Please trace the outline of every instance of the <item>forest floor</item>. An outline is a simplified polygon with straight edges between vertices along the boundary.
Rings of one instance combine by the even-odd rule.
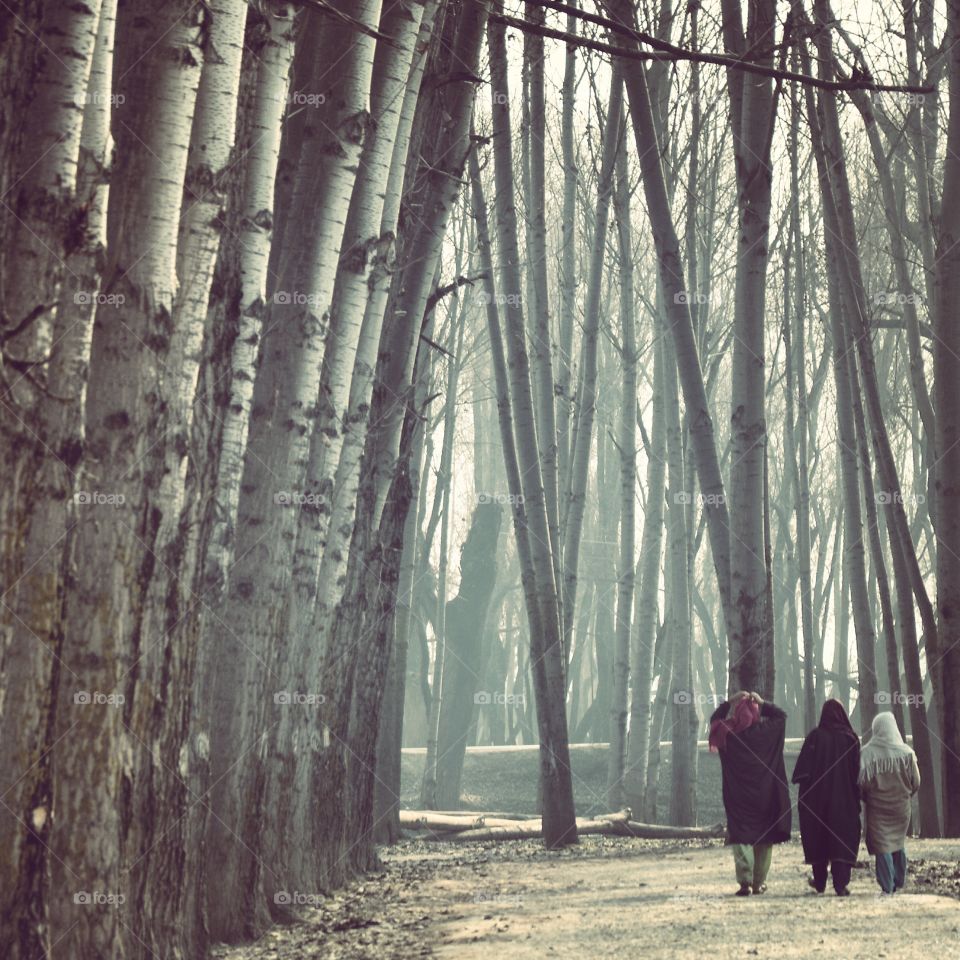
[[[908,840],[910,867],[906,890],[893,897],[880,897],[865,851],[851,881],[849,898],[812,894],[797,841],[776,848],[766,895],[736,898],[732,859],[719,841],[670,842],[587,836],[578,846],[557,852],[546,851],[538,841],[460,844],[407,840],[383,852],[384,867],[305,911],[302,923],[276,928],[258,943],[215,951],[216,960],[293,960],[304,957],[389,960],[420,956],[468,960],[506,956],[513,958],[653,957],[666,958],[755,956],[785,958],[925,958],[960,956],[960,841]]]

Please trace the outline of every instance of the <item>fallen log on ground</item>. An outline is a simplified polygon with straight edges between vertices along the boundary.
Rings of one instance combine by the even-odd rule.
[[[629,836],[634,838],[675,840],[690,839],[722,839],[725,834],[725,827],[721,824],[708,827],[677,827],[630,822],[621,824],[600,820],[577,820],[577,831],[579,836],[592,835]],[[512,829],[508,827],[491,827],[434,835],[433,839],[461,842],[473,841],[533,839],[542,836],[542,829],[539,824],[531,823]]]
[[[514,824],[488,824],[484,827],[457,832],[450,835],[450,840],[486,840],[495,839],[499,840],[535,838],[542,835],[542,820],[538,819]],[[596,819],[576,818],[578,834],[613,832],[616,827],[625,827],[629,820],[631,810],[625,809],[615,813],[604,815]]]
[[[463,812],[458,814],[437,812],[428,810],[416,811],[401,810],[399,814],[401,828],[416,830],[428,830],[438,832],[456,832],[464,830],[482,828],[486,826],[510,827],[522,822],[532,821],[541,822],[539,817],[524,817],[502,816],[498,814]]]
[[[635,821],[629,821],[616,832],[621,834],[646,839],[715,839],[724,838],[726,834],[726,828],[724,823],[720,822],[713,825],[701,827],[688,827],[654,824],[648,824]]]
[[[401,816],[431,816],[438,815],[459,818],[469,818],[502,819],[510,821],[525,821],[539,819],[539,814],[525,814],[507,811],[489,811],[461,809],[459,810],[400,810]]]
[[[465,813],[453,814],[424,810],[422,811],[400,811],[400,827],[406,829],[424,831],[439,835],[441,839],[445,833],[455,833],[478,829],[515,830],[526,834],[531,832],[535,833],[541,829],[541,818],[536,816],[519,819],[482,814]],[[609,824],[614,822],[624,824],[628,822],[631,815],[630,809],[626,808],[620,811],[598,817],[597,821]]]
[[[683,827],[643,823],[619,818],[615,816],[596,819],[577,818],[577,835],[600,835],[627,836],[645,839],[664,839],[671,840],[694,839],[717,839],[725,837],[725,825],[721,823],[706,827]],[[542,836],[542,827],[540,821],[528,821],[512,826],[491,826],[435,835],[435,839],[461,842],[495,840],[515,840],[530,839]]]

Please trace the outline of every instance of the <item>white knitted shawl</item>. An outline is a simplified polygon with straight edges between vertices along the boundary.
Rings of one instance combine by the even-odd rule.
[[[898,769],[901,765],[910,766],[914,752],[904,741],[897,726],[894,715],[888,711],[877,715],[872,722],[871,740],[861,749],[859,782],[863,783],[882,773]]]

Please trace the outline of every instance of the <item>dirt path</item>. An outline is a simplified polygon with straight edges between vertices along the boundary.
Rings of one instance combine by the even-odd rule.
[[[814,958],[833,955],[847,959],[960,957],[960,901],[926,892],[924,871],[960,878],[960,842],[911,841],[908,853],[927,862],[920,874],[909,877],[906,893],[882,899],[867,864],[853,872],[850,898],[811,894],[798,843],[776,849],[766,895],[737,899],[730,853],[716,844],[664,845],[607,838],[586,838],[577,849],[549,854],[533,843],[457,846],[405,843],[387,853],[387,871],[343,891],[296,926],[277,930],[257,944],[216,954],[224,960],[292,960],[296,957],[375,958],[425,956],[461,960],[480,958],[592,958],[641,956],[645,958],[738,957]]]
[[[741,899],[730,895],[736,887],[729,852],[715,849],[676,852],[660,856],[539,863],[533,871],[525,864],[500,864],[485,877],[490,889],[480,889],[480,902],[460,904],[434,928],[436,956],[447,958],[626,957],[686,958],[706,952],[715,957],[751,956],[793,958],[834,955],[848,958],[960,956],[960,905],[954,899],[926,894],[880,897],[868,870],[856,870],[849,899],[809,894],[798,848],[793,846],[777,850],[766,895]],[[464,879],[438,879],[432,887],[454,899],[461,895]]]

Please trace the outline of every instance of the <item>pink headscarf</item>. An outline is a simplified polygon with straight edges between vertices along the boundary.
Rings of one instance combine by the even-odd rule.
[[[727,718],[714,721],[709,734],[709,745],[711,752],[718,752],[724,750],[726,746],[726,739],[729,734],[738,734],[756,723],[760,717],[760,709],[758,704],[752,700],[746,698],[739,701],[732,711],[732,717],[728,714]]]

